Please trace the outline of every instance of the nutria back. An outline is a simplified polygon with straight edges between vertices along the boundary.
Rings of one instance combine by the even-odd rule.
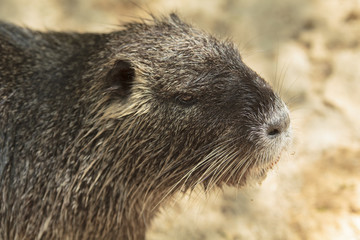
[[[279,159],[291,140],[289,113],[284,103],[265,81],[245,64],[232,43],[218,40],[212,36],[187,24],[173,14],[165,18],[155,18],[149,23],[129,23],[119,31],[106,34],[88,34],[33,31],[6,23],[0,23],[0,146],[0,239],[144,239],[146,228],[161,205],[176,192],[190,190],[201,184],[207,190],[223,184],[240,187],[253,180],[260,181]]]

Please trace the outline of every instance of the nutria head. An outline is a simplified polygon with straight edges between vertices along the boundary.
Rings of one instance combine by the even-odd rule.
[[[133,23],[125,26],[125,30],[115,34],[108,46],[112,53],[112,57],[100,66],[93,91],[99,97],[93,110],[92,129],[96,129],[92,142],[102,143],[94,146],[104,154],[97,157],[110,159],[108,171],[125,179],[127,184],[141,188],[140,192],[152,193],[173,192],[182,188],[188,189],[202,183],[206,189],[213,185],[225,185],[242,186],[251,178],[260,179],[279,159],[281,153],[290,143],[290,122],[288,109],[279,97],[263,79],[246,65],[232,43],[219,40],[182,22],[175,14],[166,19],[155,19],[153,24]],[[106,173],[114,179],[113,174]]]

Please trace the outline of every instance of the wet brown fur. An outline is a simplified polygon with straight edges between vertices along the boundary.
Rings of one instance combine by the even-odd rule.
[[[144,239],[146,228],[162,203],[176,192],[203,185],[205,189],[224,184],[242,186],[251,178],[263,176],[290,141],[289,132],[273,138],[267,137],[268,126],[277,124],[289,126],[288,113],[286,107],[265,81],[243,63],[240,55],[231,43],[221,41],[184,23],[175,14],[167,18],[155,19],[149,23],[132,23],[125,25],[121,31],[105,34],[86,34],[49,32],[45,33],[29,30],[5,23],[0,23],[0,165],[0,239]]]

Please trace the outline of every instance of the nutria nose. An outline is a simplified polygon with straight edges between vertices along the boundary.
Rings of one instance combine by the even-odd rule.
[[[287,131],[290,125],[290,118],[288,113],[287,112],[283,112],[280,117],[272,120],[267,126],[266,132],[268,137],[269,137],[273,138],[278,136]]]

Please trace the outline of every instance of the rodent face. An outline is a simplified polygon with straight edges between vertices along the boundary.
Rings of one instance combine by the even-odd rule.
[[[207,162],[207,168],[199,168],[203,174],[200,178],[203,182],[221,184],[222,180],[229,185],[239,185],[243,184],[240,180],[250,177],[260,181],[265,174],[267,170],[272,167],[279,159],[282,152],[290,142],[290,121],[288,109],[282,101],[265,81],[238,58],[230,63],[218,63],[216,68],[206,62],[197,64],[197,68],[203,64],[205,70],[199,74],[187,73],[178,77],[184,81],[172,82],[160,89],[153,89],[154,104],[163,112],[159,116],[167,116],[167,122],[172,117],[174,134],[184,134],[183,138],[193,138],[188,135],[195,135],[199,139],[191,139],[187,147],[201,145],[200,149],[209,145],[211,149],[203,159],[198,159],[199,163]],[[199,134],[199,130],[204,131]],[[218,59],[222,59],[219,55]]]
[[[129,93],[121,101],[121,106],[116,104],[108,110],[113,111],[118,107],[127,111],[117,110],[109,115],[116,116],[120,119],[132,114],[136,117],[138,125],[146,124],[146,128],[134,127],[134,131],[150,131],[145,134],[140,132],[136,135],[152,146],[159,146],[153,156],[150,149],[147,156],[155,165],[162,166],[168,163],[163,173],[158,173],[156,177],[160,179],[164,175],[174,174],[174,183],[190,188],[200,183],[206,186],[226,184],[240,186],[252,178],[259,180],[279,159],[282,152],[289,144],[291,140],[289,111],[283,102],[265,81],[252,70],[244,64],[239,53],[231,43],[222,42],[181,22],[176,16],[172,16],[168,21],[156,22],[154,26],[142,25],[131,26],[128,34],[132,35],[135,27],[137,33],[132,42],[118,47],[116,57],[125,60],[128,67],[134,69],[131,74],[124,74],[133,79],[130,85],[126,84],[123,88],[130,89]],[[152,139],[150,143],[143,139]]]

